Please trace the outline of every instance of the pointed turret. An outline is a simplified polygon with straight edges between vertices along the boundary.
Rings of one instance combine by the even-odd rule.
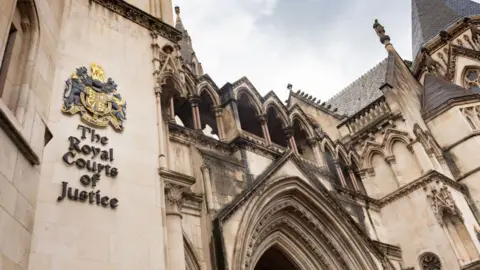
[[[423,45],[441,31],[445,29],[460,18],[480,14],[480,4],[469,0],[412,0],[412,46],[413,58],[415,58]]]
[[[199,75],[203,74],[202,70],[201,65],[198,61],[195,55],[195,52],[192,45],[192,41],[190,36],[183,23],[180,16],[180,9],[177,5],[175,8],[176,18],[175,28],[182,32],[182,39],[178,43],[180,46],[180,52],[182,57],[186,64],[188,64],[192,70],[195,74]]]

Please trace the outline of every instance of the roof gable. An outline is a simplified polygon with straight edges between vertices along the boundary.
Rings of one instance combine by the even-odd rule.
[[[458,100],[470,99],[472,98],[476,99],[480,98],[480,95],[476,93],[469,89],[466,89],[444,79],[428,73],[425,77],[423,98],[422,99],[422,114],[424,118],[428,118],[440,110],[445,107],[453,101]]]

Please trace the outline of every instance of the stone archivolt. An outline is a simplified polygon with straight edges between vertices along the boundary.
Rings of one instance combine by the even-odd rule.
[[[355,230],[351,227],[354,223],[345,222],[342,217],[351,218],[344,216],[340,217],[338,211],[343,213],[343,210],[336,209],[318,191],[303,180],[296,178],[281,178],[276,180],[269,180],[265,189],[257,197],[253,197],[247,204],[239,228],[233,256],[233,269],[252,269],[262,254],[279,239],[295,239],[297,245],[293,242],[283,242],[287,253],[291,251],[298,251],[300,246],[307,248],[301,253],[303,257],[295,257],[295,253],[289,255],[295,258],[294,262],[298,264],[300,269],[374,269],[375,264],[370,256],[381,253],[373,247],[368,237],[362,236],[363,232]],[[345,249],[350,251],[345,253]],[[310,267],[315,264],[315,268]]]

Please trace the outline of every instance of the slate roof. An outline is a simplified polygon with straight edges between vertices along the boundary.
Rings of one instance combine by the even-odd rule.
[[[472,98],[478,99],[479,95],[471,90],[459,86],[451,82],[431,74],[427,74],[425,78],[424,87],[424,91],[422,101],[422,114],[427,118],[441,108],[448,105],[450,101],[461,100]]]
[[[351,116],[384,94],[382,92],[379,88],[384,84],[386,75],[387,65],[387,58],[386,58],[366,73],[337,94],[329,100],[328,99],[327,104],[331,104],[333,108],[338,108],[337,114],[346,114],[347,116]]]
[[[412,44],[413,60],[420,50],[422,45],[438,34],[441,31],[445,29],[460,18],[480,14],[480,4],[469,0],[412,0]]]

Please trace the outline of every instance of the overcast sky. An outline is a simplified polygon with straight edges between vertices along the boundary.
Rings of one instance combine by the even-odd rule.
[[[243,76],[247,76],[262,95],[273,89],[284,101],[287,96],[286,84],[292,83],[294,90],[301,89],[324,101],[338,92],[385,58],[387,54],[372,27],[376,17],[383,24],[395,48],[404,59],[411,60],[411,0],[173,0],[173,4],[180,6],[182,20],[191,37],[196,54],[203,66],[205,73],[209,74],[220,88],[227,82],[233,82]]]

